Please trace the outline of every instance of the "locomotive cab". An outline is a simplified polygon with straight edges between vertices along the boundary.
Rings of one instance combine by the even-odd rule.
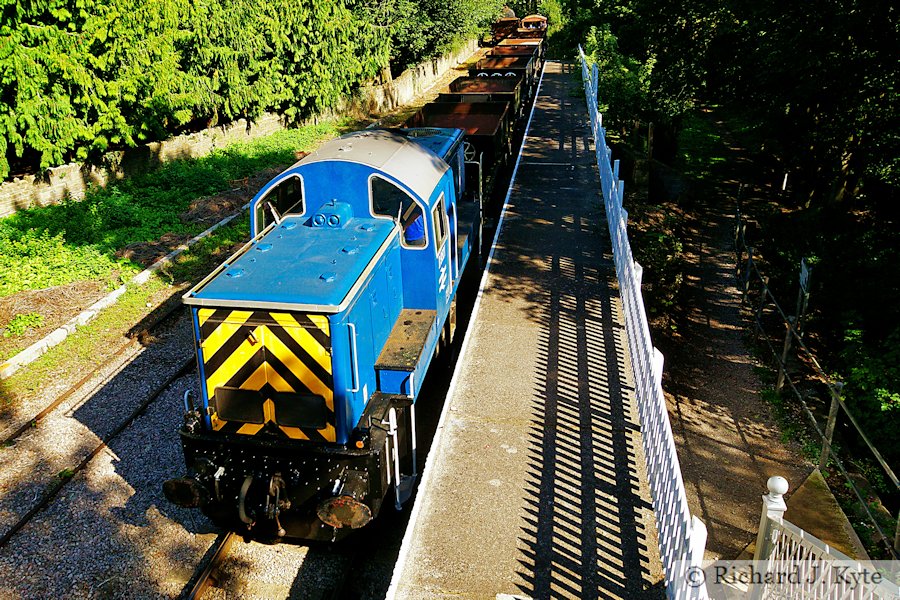
[[[452,335],[455,297],[463,273],[480,244],[480,207],[460,201],[464,193],[462,131],[451,128],[356,132],[327,143],[268,183],[251,202],[251,240],[183,297],[192,315],[201,387],[197,400],[185,395],[185,424],[180,431],[189,476],[165,482],[166,497],[182,506],[200,506],[215,522],[253,537],[334,540],[372,520],[391,488],[398,509],[415,478],[415,408],[424,378],[441,341]]]

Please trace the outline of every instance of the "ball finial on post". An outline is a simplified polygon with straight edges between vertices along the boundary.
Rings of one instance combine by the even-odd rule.
[[[769,491],[769,495],[774,498],[778,498],[784,495],[788,491],[789,487],[788,481],[784,477],[776,475],[771,477],[767,480],[767,487]]]
[[[768,493],[762,495],[762,511],[754,556],[754,560],[767,560],[772,552],[774,541],[774,523],[781,520],[787,508],[783,496],[789,489],[788,481],[784,477],[778,476],[772,476],[767,481]],[[761,591],[763,586],[757,586]]]
[[[788,491],[789,487],[788,481],[784,477],[778,476],[774,476],[769,478],[767,482],[768,494],[763,495],[763,501],[764,509],[770,518],[781,518],[787,508],[783,495]]]

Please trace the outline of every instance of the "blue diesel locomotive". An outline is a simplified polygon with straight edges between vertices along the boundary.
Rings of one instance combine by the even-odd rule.
[[[464,132],[458,129],[414,128],[358,131],[326,143],[272,180],[251,201],[251,240],[183,297],[192,317],[201,390],[199,399],[185,393],[185,422],[180,431],[188,475],[163,484],[167,498],[180,506],[199,507],[217,524],[257,539],[336,540],[371,521],[388,497],[398,508],[409,494],[416,475],[415,405],[432,359],[454,334],[456,297],[464,272],[477,268],[482,219],[480,202],[466,200]]]

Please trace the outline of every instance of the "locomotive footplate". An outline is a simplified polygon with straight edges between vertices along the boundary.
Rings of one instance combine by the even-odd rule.
[[[173,503],[187,507],[198,507],[219,526],[239,532],[245,537],[265,541],[288,539],[335,541],[371,521],[378,513],[387,493],[399,478],[398,465],[410,465],[410,429],[411,403],[406,397],[376,393],[372,397],[365,412],[345,445],[196,431],[184,426],[180,431],[188,472],[188,476],[167,481],[163,486],[166,497]]]

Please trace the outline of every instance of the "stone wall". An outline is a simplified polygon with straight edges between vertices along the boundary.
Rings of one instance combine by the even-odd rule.
[[[0,184],[0,218],[21,209],[58,203],[66,198],[81,199],[91,185],[105,186],[108,181],[147,172],[160,164],[174,159],[204,156],[213,150],[237,141],[247,140],[268,135],[284,128],[281,117],[274,114],[265,114],[251,123],[243,119],[228,125],[176,137],[105,155],[100,166],[71,163],[50,169],[46,174],[17,178]],[[384,113],[409,102],[443,75],[446,71],[467,60],[478,47],[477,40],[471,40],[465,46],[438,59],[426,62],[406,71],[389,83],[363,88],[341,108],[342,112],[358,111],[365,114]]]

